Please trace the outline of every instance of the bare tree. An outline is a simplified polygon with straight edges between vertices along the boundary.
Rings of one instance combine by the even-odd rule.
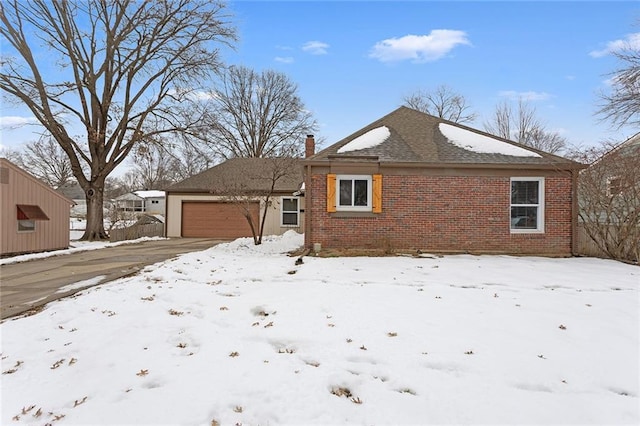
[[[58,188],[68,182],[74,180],[74,176],[69,158],[61,147],[54,139],[47,135],[43,135],[40,139],[36,141],[28,142],[18,154],[17,164],[48,185],[54,188]]]
[[[614,259],[632,261],[640,261],[640,134],[617,146],[605,141],[601,145],[571,153],[573,158],[590,165],[580,172],[578,181],[579,207],[579,218],[587,234],[602,252]]]
[[[512,105],[506,101],[497,105],[492,118],[484,123],[484,128],[488,133],[526,145],[536,149],[550,153],[556,153],[565,149],[567,143],[566,139],[557,132],[547,130],[544,124],[537,116],[536,109],[521,98],[518,102],[516,111],[514,111]]]
[[[236,205],[249,224],[255,245],[261,245],[267,214],[276,207],[272,207],[274,195],[278,190],[279,186],[286,185],[292,181],[301,183],[303,179],[299,159],[290,157],[273,157],[264,159],[259,165],[251,162],[243,162],[246,167],[240,168],[243,179],[238,179],[224,183],[225,190],[223,195],[226,200]],[[256,212],[256,202],[259,206],[259,213]]]
[[[0,3],[0,33],[5,40],[0,72],[0,88],[14,100],[26,106],[69,157],[74,176],[85,192],[87,201],[87,227],[82,240],[107,239],[103,221],[103,196],[105,180],[139,142],[162,133],[185,130],[200,123],[200,117],[193,116],[190,123],[176,113],[175,105],[192,99],[191,92],[205,83],[221,65],[217,49],[211,49],[215,44],[228,45],[235,40],[235,30],[227,23],[223,4],[206,0],[177,0],[173,1],[83,0],[50,1],[46,0],[6,0]],[[41,42],[47,50],[46,57],[34,50]]]
[[[162,136],[162,140],[155,144],[162,151],[164,156],[168,156],[172,159],[165,161],[170,161],[170,170],[172,178],[176,181],[183,180],[210,168],[221,160],[220,156],[216,152],[215,145],[206,138],[202,139],[190,133],[175,133]],[[201,134],[201,131],[197,131],[196,134]]]
[[[610,82],[611,86],[609,92],[600,92],[600,104],[596,113],[604,120],[609,121],[618,129],[625,125],[631,125],[636,126],[640,125],[640,49],[638,45],[628,42],[619,50],[612,52],[622,65],[611,74]]]
[[[220,85],[207,108],[209,112],[209,131],[202,136],[213,142],[222,158],[249,157],[295,156],[300,152],[301,140],[300,135],[313,133],[317,125],[310,112],[306,110],[302,101],[297,93],[298,88],[285,74],[270,70],[259,73],[244,66],[231,66],[225,74]]]
[[[176,158],[176,168],[175,172],[178,180],[183,180],[210,168],[216,163],[217,159],[215,153],[210,150],[205,149],[199,144],[195,143],[191,140],[187,140],[179,146]]]
[[[179,166],[179,162],[167,147],[159,142],[151,142],[147,143],[140,143],[134,150],[132,158],[132,166],[126,174],[131,175],[133,181],[133,185],[138,189],[150,190],[155,189],[162,189],[176,182],[178,178],[177,171]]]
[[[475,113],[470,112],[470,108],[467,104],[465,98],[446,85],[440,85],[435,90],[431,91],[420,90],[404,98],[404,105],[422,112],[448,120],[459,123],[469,123],[474,121],[477,117]]]

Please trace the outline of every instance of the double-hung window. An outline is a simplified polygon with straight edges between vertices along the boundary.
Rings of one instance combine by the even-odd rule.
[[[511,178],[511,192],[510,213],[511,233],[544,232],[544,178],[538,177],[520,177],[518,178]]]
[[[281,226],[286,227],[298,227],[300,222],[299,219],[300,214],[300,210],[299,199],[295,197],[281,197]]]

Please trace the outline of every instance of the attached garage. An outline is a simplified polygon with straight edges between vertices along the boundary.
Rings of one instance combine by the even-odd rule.
[[[257,223],[259,215],[259,202],[240,205],[227,202],[195,202],[183,201],[182,206],[181,237],[194,237],[228,239],[233,239],[243,237],[252,237],[251,229],[243,213],[243,208],[247,208],[250,210],[254,223]]]
[[[299,158],[233,158],[166,188],[165,236],[170,238],[177,237],[208,238],[229,240],[254,236],[244,213],[249,209],[257,235],[263,225],[262,236],[281,235],[290,230],[302,232],[304,224],[304,201],[302,169]]]

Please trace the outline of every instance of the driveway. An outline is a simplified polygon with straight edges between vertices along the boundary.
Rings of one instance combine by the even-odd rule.
[[[146,266],[172,258],[182,253],[205,250],[221,242],[220,240],[197,238],[172,238],[174,239],[155,240],[63,255],[13,264],[0,265],[0,313],[2,319],[38,309],[49,302],[77,293],[83,289],[137,273]]]

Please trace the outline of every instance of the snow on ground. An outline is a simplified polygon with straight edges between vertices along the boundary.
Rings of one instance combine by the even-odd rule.
[[[100,249],[127,244],[134,244],[146,241],[165,239],[161,237],[143,237],[138,239],[121,241],[112,243],[108,241],[71,241],[69,249],[55,250],[14,256],[0,259],[0,265],[3,265],[28,261],[30,260],[39,259],[73,253]]]
[[[302,236],[291,231],[282,237],[270,237],[258,248],[245,238],[148,267],[138,275],[88,289],[70,298],[49,304],[37,315],[5,321],[0,325],[2,340],[1,424],[120,425],[181,425],[512,424],[639,424],[639,267],[611,261],[588,258],[557,259],[501,256],[349,257],[325,258],[305,257],[302,265],[283,253],[302,245]]]
[[[541,157],[541,155],[523,148],[513,145],[507,143],[497,139],[444,123],[439,123],[439,129],[448,140],[455,145],[466,150],[481,153],[493,153],[521,157]]]
[[[70,224],[70,247],[66,249],[19,255],[0,259],[0,265],[3,265],[56,256],[78,252],[94,250],[126,244],[134,244],[146,241],[164,239],[160,237],[143,237],[138,239],[121,241],[112,243],[108,241],[79,241],[85,230],[85,222],[71,217]]]

